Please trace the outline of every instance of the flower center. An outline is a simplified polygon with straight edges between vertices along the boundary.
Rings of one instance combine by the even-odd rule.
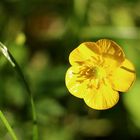
[[[96,69],[95,78],[100,79],[102,79],[106,77],[106,71],[101,67],[96,67]]]
[[[96,66],[92,67],[94,66],[81,66],[79,72],[78,73],[78,77],[81,78],[85,78],[82,80],[86,79],[90,79],[92,78],[99,79],[104,79],[102,78],[106,77],[106,72],[102,67]]]
[[[89,88],[96,87],[94,88],[98,89],[102,83],[106,83],[106,77],[107,75],[105,69],[103,67],[96,65],[98,66],[92,66],[82,65],[81,67],[80,65],[79,72],[75,74],[77,74],[78,81],[77,79],[78,82],[83,82],[85,80],[89,80],[88,87]]]

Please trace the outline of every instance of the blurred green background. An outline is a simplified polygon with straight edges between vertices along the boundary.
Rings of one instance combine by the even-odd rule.
[[[132,140],[140,140],[140,53],[140,0],[0,0],[0,41],[4,43],[9,49],[19,64],[27,79],[34,94],[35,101],[37,112],[39,131],[39,140],[113,140],[123,139]],[[83,101],[69,94],[69,93],[65,86],[65,72],[69,66],[68,57],[69,53],[82,42],[87,41],[96,41],[102,38],[108,38],[114,40],[123,48],[127,58],[133,62],[136,68],[137,78],[133,86],[128,93],[121,93],[119,102],[116,106],[109,110],[103,111],[98,111],[88,108]],[[20,140],[31,140],[32,126],[30,100],[19,78],[13,69],[1,54],[0,57],[0,108],[4,113],[18,136]],[[0,119],[0,140],[10,140],[10,136],[7,131]]]

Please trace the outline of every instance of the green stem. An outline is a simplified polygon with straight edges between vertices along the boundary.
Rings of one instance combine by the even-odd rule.
[[[16,71],[21,79],[21,81],[22,81],[25,88],[28,94],[29,94],[31,106],[32,115],[33,123],[33,130],[32,135],[33,133],[33,138],[31,139],[36,140],[38,140],[38,129],[37,120],[37,116],[36,112],[35,105],[32,92],[30,89],[29,85],[24,76],[19,66],[12,55],[10,54],[12,53],[8,52],[9,55],[11,59],[10,60],[15,64],[14,68],[15,66]]]
[[[32,111],[33,123],[33,140],[38,140],[38,131],[37,118],[35,107],[35,106],[32,94],[30,96]]]
[[[34,98],[33,100],[33,95],[27,82],[19,66],[14,58],[5,45],[3,45],[0,41],[0,49],[2,53],[5,57],[10,63],[17,73],[23,83],[24,86],[28,94],[29,94],[31,106],[32,113],[33,125],[33,138],[31,139],[35,140],[38,140],[38,132],[37,117],[35,107]]]
[[[12,128],[7,120],[1,110],[0,113],[0,117],[5,126],[13,139],[14,140],[18,140],[18,139]]]
[[[8,52],[10,57],[12,61],[15,65],[15,67],[16,71],[21,79],[21,81],[22,81],[25,88],[28,94],[29,94],[31,106],[32,115],[33,123],[33,133],[32,131],[33,138],[31,139],[36,140],[38,140],[38,132],[37,117],[36,112],[35,105],[32,92],[31,91],[29,85],[26,80],[19,66],[13,57],[10,52]]]

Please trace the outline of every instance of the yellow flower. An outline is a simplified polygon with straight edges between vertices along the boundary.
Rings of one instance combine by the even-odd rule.
[[[119,98],[119,91],[121,92],[125,92],[130,88],[132,84],[135,79],[135,69],[133,65],[129,60],[125,58],[125,55],[123,51],[120,46],[113,41],[111,40],[106,39],[102,39],[95,42],[85,42],[81,44],[75,49],[70,53],[69,59],[71,66],[68,70],[66,74],[66,85],[70,93],[76,97],[84,99],[85,103],[90,107],[94,109],[102,110],[107,109],[112,107],[118,102]]]

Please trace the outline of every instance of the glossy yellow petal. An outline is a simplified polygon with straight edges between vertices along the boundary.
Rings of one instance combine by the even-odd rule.
[[[125,60],[120,68],[117,69],[113,74],[111,78],[112,85],[114,89],[120,91],[125,92],[130,88],[134,81],[136,76],[135,71],[135,69],[133,65],[129,60],[125,59]]]
[[[104,55],[102,56],[107,56],[108,58],[108,54],[111,58],[112,57],[120,61],[123,61],[125,57],[125,56],[122,49],[121,48],[118,44],[111,40],[105,39],[101,39],[99,40],[95,43],[99,46],[100,46],[101,55],[102,54]]]
[[[121,63],[125,60],[125,56],[123,52],[123,51],[120,46],[113,41],[112,40],[104,39],[100,39],[102,40],[98,40],[96,43],[99,47],[100,45],[100,51],[102,55],[102,56],[104,59],[104,65],[106,65],[108,69],[112,70],[113,69],[121,65]]]
[[[75,74],[78,72],[78,67],[74,66],[76,67],[72,66],[74,67],[71,67],[67,70],[65,79],[66,85],[66,86],[71,94],[79,98],[83,98],[83,97],[85,93],[85,91],[87,87],[87,82],[86,80],[82,81],[79,81],[78,77],[77,76],[79,75]]]
[[[108,109],[112,107],[118,102],[119,98],[119,93],[111,88],[111,86],[102,84],[99,88],[100,89],[93,88],[89,88],[86,93],[86,96],[84,98],[85,103],[90,107],[94,109],[101,110],[103,110]]]
[[[93,42],[85,42],[81,44],[75,49],[71,52],[69,57],[69,61],[71,65],[75,65],[83,62],[86,60],[91,59],[93,60],[93,62],[97,60],[98,58],[99,50],[99,46],[97,46],[97,44]]]

